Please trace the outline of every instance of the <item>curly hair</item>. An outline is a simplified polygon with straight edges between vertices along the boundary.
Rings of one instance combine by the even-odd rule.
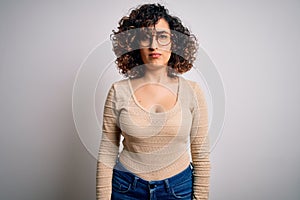
[[[111,39],[113,43],[113,50],[117,57],[115,61],[119,70],[119,73],[127,77],[137,78],[144,75],[144,67],[140,67],[144,64],[141,57],[138,44],[137,31],[142,28],[151,26],[156,24],[158,20],[162,18],[167,21],[172,32],[171,41],[172,39],[171,56],[168,62],[168,76],[172,77],[189,71],[192,67],[198,47],[197,38],[187,29],[189,28],[183,26],[181,21],[178,17],[170,15],[168,9],[159,4],[144,4],[131,11],[130,16],[124,16],[119,22],[118,30],[116,31],[112,30]]]

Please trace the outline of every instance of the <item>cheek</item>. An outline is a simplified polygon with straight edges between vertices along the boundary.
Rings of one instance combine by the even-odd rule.
[[[166,49],[164,50],[165,56],[166,58],[170,58],[171,54],[172,53],[171,48]]]
[[[171,55],[171,51],[169,52],[168,53],[166,56],[167,63],[170,59]]]
[[[171,46],[172,45],[165,47],[160,50],[163,50],[164,51],[166,55],[171,54],[172,51]]]
[[[146,53],[144,49],[140,49],[140,54],[143,60],[145,59],[145,57]]]

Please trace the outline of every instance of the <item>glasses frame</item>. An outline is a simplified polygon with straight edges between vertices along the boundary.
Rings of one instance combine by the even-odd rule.
[[[151,37],[149,39],[149,44],[147,45],[142,45],[142,41],[143,40],[139,39],[139,43],[141,47],[150,47],[150,46],[153,42],[153,40],[154,36],[157,43],[158,44],[161,46],[168,46],[171,42],[172,44],[172,38],[173,34],[165,31],[149,31],[149,35],[151,35]],[[159,32],[163,32],[160,34],[168,34],[170,37],[170,41],[166,44],[161,44],[161,41],[160,43],[158,36],[161,35],[156,33]],[[155,32],[155,34],[152,33]],[[140,32],[139,34],[141,34]],[[140,35],[139,37],[141,37]]]

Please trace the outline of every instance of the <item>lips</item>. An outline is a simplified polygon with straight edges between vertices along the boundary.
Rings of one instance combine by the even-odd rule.
[[[150,53],[149,56],[153,58],[157,58],[161,56],[161,54],[159,53]]]

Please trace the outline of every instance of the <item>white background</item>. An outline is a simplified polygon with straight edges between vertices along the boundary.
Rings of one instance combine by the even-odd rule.
[[[0,118],[0,200],[38,200],[95,199],[96,161],[83,146],[76,132],[72,114],[72,89],[76,74],[83,60],[94,47],[101,42],[107,40],[112,29],[116,29],[118,20],[129,13],[129,9],[138,6],[142,1],[117,0],[104,1],[0,1]],[[281,1],[277,0],[245,1],[229,0],[193,1],[160,1],[169,9],[170,13],[181,18],[183,22],[199,38],[201,45],[214,62],[223,79],[227,97],[225,125],[220,139],[211,155],[212,165],[210,200],[236,200],[247,199],[264,200],[268,199],[279,200],[283,199],[294,200],[300,199],[300,150],[299,141],[300,125],[299,121],[300,101],[299,79],[300,27],[299,23],[300,1]]]

